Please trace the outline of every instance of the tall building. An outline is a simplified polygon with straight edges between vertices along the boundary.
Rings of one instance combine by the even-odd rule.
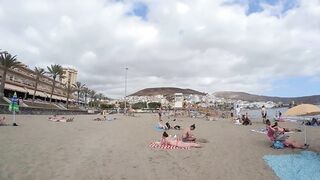
[[[70,79],[70,84],[73,85],[71,84],[76,84],[77,80],[77,72],[78,74],[77,70],[70,68],[63,68],[63,79],[62,77],[61,81],[63,84],[67,84],[69,79]]]

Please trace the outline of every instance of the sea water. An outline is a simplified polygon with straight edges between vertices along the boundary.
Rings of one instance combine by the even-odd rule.
[[[245,114],[248,113],[249,119],[256,120],[260,120],[258,119],[262,120],[261,111],[261,109],[253,109],[255,110],[247,109],[242,109],[241,112],[241,114]],[[284,114],[288,109],[289,108],[269,108],[271,109],[267,109],[267,118],[271,120],[275,119],[273,118],[279,115],[279,112],[281,112],[283,116]]]

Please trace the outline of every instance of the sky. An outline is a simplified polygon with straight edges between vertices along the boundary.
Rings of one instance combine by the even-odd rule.
[[[78,81],[85,83],[88,87],[113,98],[124,97],[125,75],[125,70],[128,66],[127,77],[128,94],[150,87],[172,87],[189,88],[208,93],[212,93],[216,91],[242,91],[256,94],[288,97],[320,94],[320,0],[166,0],[157,1],[151,0],[54,0],[0,0],[0,49],[5,50],[17,56],[20,61],[28,65],[32,70],[35,66],[44,67],[53,64],[60,64],[66,67],[76,68],[78,72]]]

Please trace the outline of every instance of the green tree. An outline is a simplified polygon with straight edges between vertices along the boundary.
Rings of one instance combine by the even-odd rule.
[[[4,96],[4,92],[6,76],[7,76],[8,69],[11,69],[22,66],[21,65],[21,61],[20,63],[16,58],[16,56],[13,56],[9,53],[5,51],[1,51],[3,52],[0,52],[0,65],[3,70],[2,79],[1,78],[0,93],[0,98],[1,100]]]
[[[134,109],[140,109],[147,108],[147,103],[145,102],[139,102],[132,105],[133,110]]]
[[[91,90],[90,89],[89,94],[91,101],[90,99],[91,104],[90,102],[92,108],[94,105],[95,100],[96,101],[97,96],[96,95],[96,91],[95,90]]]
[[[87,102],[87,97],[89,96],[90,90],[89,88],[85,87],[83,89],[83,93],[85,101],[86,104]]]
[[[113,104],[101,104],[100,107],[102,109],[111,109],[115,108],[115,105]]]
[[[152,102],[148,103],[148,105],[150,109],[156,109],[161,107],[161,103],[157,102]]]
[[[53,80],[51,92],[50,97],[50,103],[52,102],[52,98],[54,91],[56,83],[56,80],[58,77],[61,78],[63,77],[63,69],[61,65],[55,64],[53,65],[49,66],[51,67],[47,66],[48,72],[46,73],[50,74]]]
[[[67,85],[67,96],[66,107],[68,108],[69,107],[69,103],[70,95],[71,94],[77,91],[74,87],[75,85],[76,84],[71,85],[70,83],[70,79],[69,78]]]
[[[45,74],[45,70],[44,69],[39,67],[35,67],[35,71],[34,69],[36,75],[35,84],[35,88],[34,90],[32,102],[34,102],[36,93],[37,90],[40,77]]]

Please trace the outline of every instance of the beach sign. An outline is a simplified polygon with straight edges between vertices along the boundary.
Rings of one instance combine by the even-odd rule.
[[[18,126],[15,121],[15,116],[16,112],[19,112],[19,106],[17,101],[18,101],[16,92],[14,92],[14,94],[12,98],[11,97],[11,101],[9,107],[9,111],[13,112],[13,126]]]

